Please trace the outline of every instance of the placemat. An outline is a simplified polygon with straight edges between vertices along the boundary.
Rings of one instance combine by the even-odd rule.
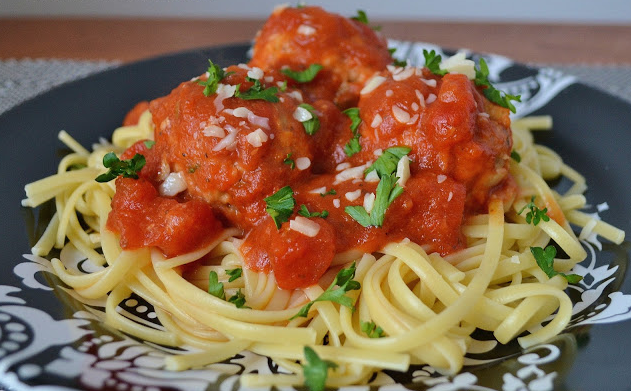
[[[100,71],[117,66],[120,62],[101,61],[50,60],[46,59],[25,59],[23,60],[10,60],[0,61],[0,114],[20,103],[65,82],[79,79]],[[631,66],[616,66],[606,65],[592,66],[582,65],[530,64],[536,66],[548,66],[576,76],[584,83],[602,90],[619,97],[631,103]]]

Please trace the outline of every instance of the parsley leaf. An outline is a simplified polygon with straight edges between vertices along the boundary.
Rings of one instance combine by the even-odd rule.
[[[548,245],[545,250],[540,247],[530,247],[530,250],[536,261],[538,265],[545,274],[550,278],[559,275],[563,276],[569,283],[577,283],[582,280],[582,276],[575,274],[568,274],[557,272],[553,267],[554,263],[554,259],[557,253],[556,249],[553,245]]]
[[[391,147],[384,151],[382,155],[378,157],[376,161],[369,167],[365,171],[365,175],[372,171],[376,170],[380,178],[384,175],[389,175],[395,172],[397,168],[397,164],[402,157],[407,155],[411,150],[411,148],[403,146],[398,147]]]
[[[214,271],[209,272],[209,282],[208,293],[220,299],[225,300],[224,284],[218,281],[218,274]]]
[[[366,322],[362,321],[360,325],[361,329],[361,331],[365,333],[370,338],[380,338],[384,336],[384,332],[383,329],[375,324],[374,321]]]
[[[521,161],[521,157],[519,153],[517,151],[513,150],[512,150],[510,155],[512,159],[518,163],[522,162]]]
[[[198,84],[205,86],[203,93],[205,96],[209,96],[215,93],[221,80],[234,72],[226,73],[222,68],[215,64],[209,59],[209,66],[207,72],[209,75],[207,80],[198,80]]]
[[[264,200],[267,206],[266,211],[272,217],[277,228],[280,229],[282,223],[288,221],[293,211],[295,204],[295,200],[293,197],[293,191],[290,186],[285,186],[271,196],[265,198]]]
[[[241,277],[242,275],[242,268],[238,268],[225,270],[226,274],[230,277],[228,281],[228,282],[232,282]]]
[[[361,151],[361,146],[359,142],[359,136],[358,128],[362,121],[360,115],[359,108],[355,107],[354,108],[350,108],[343,111],[343,114],[347,115],[351,119],[351,123],[350,128],[354,137],[344,146],[344,151],[346,155],[350,157],[357,153]]]
[[[534,204],[535,196],[531,196],[531,201],[522,208],[518,213],[520,216],[524,210],[529,209],[531,210],[526,214],[526,220],[527,224],[532,223],[535,227],[542,220],[547,222],[551,219],[547,214],[547,207],[541,210]]]
[[[282,69],[281,72],[289,77],[294,80],[300,83],[306,83],[312,81],[323,67],[322,65],[318,64],[311,64],[308,68],[302,71],[294,71],[288,68]]]
[[[155,144],[155,141],[153,140],[145,140],[143,143],[147,149],[151,149]]]
[[[376,195],[373,208],[369,214],[363,206],[347,206],[344,211],[360,224],[365,227],[373,226],[380,227],[383,225],[386,210],[395,199],[402,194],[403,188],[396,183],[397,177],[393,174],[388,175],[382,175],[376,190]]]
[[[239,288],[236,294],[232,296],[227,300],[232,303],[238,308],[251,308],[246,306],[245,305],[245,301],[246,303],[245,297],[240,288]]]
[[[408,64],[406,60],[393,59],[393,65],[397,67],[406,67]]]
[[[339,271],[331,285],[319,296],[315,300],[311,301],[301,308],[297,314],[290,318],[290,321],[298,317],[307,317],[309,310],[315,302],[322,301],[331,301],[350,308],[354,310],[353,300],[344,294],[351,290],[358,290],[361,286],[359,282],[353,280],[356,270],[355,261],[352,265]],[[334,289],[336,285],[338,288]]]
[[[305,346],[304,349],[304,355],[307,362],[306,364],[302,365],[303,371],[303,375],[305,379],[305,386],[311,391],[324,391],[329,368],[335,369],[339,365],[329,360],[322,360],[312,348]]]
[[[318,117],[315,111],[314,107],[306,103],[303,103],[298,106],[307,110],[312,116],[312,118],[302,122],[305,131],[308,135],[312,135],[319,130],[320,126],[320,122]]]
[[[437,55],[434,49],[428,52],[426,49],[423,49],[423,55],[425,59],[425,67],[429,69],[432,73],[439,76],[443,76],[449,72],[446,70],[440,69],[440,64],[442,60],[441,55]]]
[[[295,168],[295,162],[292,158],[291,160],[292,153],[288,153],[286,157],[283,161],[283,163],[289,165],[292,170]]]
[[[508,109],[514,113],[517,111],[511,101],[521,102],[521,95],[516,96],[505,93],[498,90],[493,86],[488,79],[489,74],[489,70],[485,60],[480,57],[479,66],[475,68],[476,73],[475,82],[476,85],[486,87],[483,91],[486,98],[490,101],[500,106]]]
[[[369,23],[366,12],[362,10],[357,10],[357,15],[352,17],[351,18],[351,19],[368,25]]]
[[[278,91],[278,87],[269,87],[264,90],[260,80],[247,77],[246,76],[246,80],[254,83],[247,91],[241,92],[240,89],[240,85],[237,85],[234,96],[241,99],[250,100],[265,100],[274,103],[280,102],[277,95]]]
[[[324,210],[321,212],[309,212],[306,206],[303,203],[298,211],[299,216],[300,215],[308,218],[313,217],[320,217],[324,218],[328,217],[329,213],[328,211]]]
[[[330,189],[330,190],[324,193],[319,194],[323,197],[327,196],[328,195],[335,195],[337,194],[335,189]]]
[[[114,152],[108,152],[103,158],[103,166],[110,169],[107,172],[96,177],[95,180],[98,182],[108,182],[116,178],[121,175],[126,178],[138,179],[138,172],[143,168],[146,163],[146,158],[142,155],[137,153],[130,159],[121,161]]]

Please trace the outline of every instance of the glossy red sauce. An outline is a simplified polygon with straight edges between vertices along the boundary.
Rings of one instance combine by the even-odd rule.
[[[428,251],[449,254],[466,246],[460,229],[466,216],[486,210],[490,197],[511,198],[516,188],[507,170],[512,145],[508,111],[487,101],[476,86],[462,74],[435,75],[421,68],[402,78],[403,68],[385,68],[391,60],[384,42],[367,25],[324,12],[318,7],[285,8],[274,13],[258,36],[251,64],[227,67],[231,74],[220,82],[227,86],[238,86],[243,93],[253,85],[247,75],[258,75],[263,88],[278,87],[279,102],[203,95],[203,87],[195,80],[182,83],[168,95],[148,103],[155,126],[155,145],[150,149],[139,141],[122,156],[127,159],[140,152],[148,161],[138,180],[119,178],[107,228],[120,234],[122,248],[157,246],[168,256],[184,253],[209,243],[224,226],[241,228],[245,240],[240,249],[247,268],[273,274],[282,289],[295,289],[315,284],[330,266],[335,255],[352,250],[375,252],[390,242],[407,238],[426,247]],[[411,176],[403,186],[404,191],[386,210],[383,227],[363,227],[344,210],[348,206],[363,206],[366,194],[375,193],[378,182],[365,179],[362,172],[354,179],[341,180],[339,164],[368,167],[387,147],[409,146]],[[265,199],[286,185],[292,187],[296,204],[291,220],[303,204],[312,212],[328,211],[327,218],[310,217],[321,228],[313,238],[291,228],[287,221],[278,230],[266,209]],[[350,103],[358,106],[362,122],[358,128],[361,151],[349,158],[343,148],[352,137],[349,118],[341,112]],[[312,82],[301,84],[287,78],[278,68],[305,69],[310,63],[324,64],[324,69]],[[309,136],[294,114],[302,102],[310,103],[320,121],[320,130]],[[173,197],[160,196],[159,186],[170,173],[179,173],[186,181],[186,190]],[[375,73],[386,79],[372,91],[360,93],[364,85]],[[126,123],[139,118],[138,107],[131,112]],[[305,35],[297,32],[306,24],[315,32]],[[259,135],[259,145],[252,145],[253,134]],[[262,77],[254,66],[265,70]]]

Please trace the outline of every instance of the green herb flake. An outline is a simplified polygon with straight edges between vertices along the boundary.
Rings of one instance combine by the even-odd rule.
[[[104,167],[109,169],[106,173],[99,175],[94,179],[98,182],[108,182],[122,175],[125,178],[129,178],[138,179],[138,173],[143,168],[146,163],[145,157],[142,155],[137,153],[130,159],[121,161],[114,152],[108,152],[103,158],[103,163]]]
[[[234,281],[242,276],[242,268],[238,268],[225,270],[226,274],[230,277],[229,278],[228,282],[232,282]]]
[[[488,79],[489,74],[489,70],[485,60],[480,57],[479,64],[479,68],[475,67],[476,74],[474,82],[478,86],[487,87],[483,89],[483,93],[488,100],[500,106],[508,109],[515,114],[516,110],[511,101],[521,102],[521,95],[511,95],[498,90],[492,85]]]
[[[329,360],[322,360],[312,348],[305,346],[304,349],[304,353],[306,364],[302,365],[305,382],[305,386],[311,391],[324,391],[329,368],[334,369],[338,367],[337,364]]]
[[[525,217],[527,224],[531,223],[535,226],[537,226],[541,220],[548,222],[550,218],[547,214],[547,207],[541,210],[534,204],[535,196],[531,196],[531,201],[522,208],[518,213],[520,216],[524,210],[529,209]]]
[[[202,93],[206,96],[209,96],[215,93],[217,89],[220,82],[227,76],[233,73],[233,72],[226,73],[222,68],[215,64],[209,59],[209,66],[206,73],[210,74],[206,80],[198,80],[197,83],[205,87]]]
[[[396,147],[392,147],[385,150],[382,155],[378,157],[376,161],[369,167],[365,171],[365,175],[372,171],[376,170],[380,178],[384,175],[389,175],[395,172],[399,161],[402,157],[407,155],[411,150],[411,148],[404,146],[400,146]]]
[[[510,155],[512,159],[518,163],[522,162],[521,161],[521,157],[519,153],[517,151],[513,150],[512,150]]]
[[[553,245],[548,245],[545,249],[538,247],[530,247],[530,250],[536,261],[538,265],[545,274],[550,278],[551,278],[557,275],[560,275],[565,278],[568,282],[573,284],[577,283],[582,280],[582,276],[575,274],[570,274],[568,275],[564,273],[558,272],[553,267],[554,263],[554,259],[557,253],[556,249]]]
[[[360,325],[361,331],[365,333],[369,338],[380,338],[384,337],[384,332],[382,328],[376,325],[374,321],[366,322],[362,321]]]
[[[320,126],[320,122],[318,117],[315,111],[314,107],[306,103],[303,103],[298,106],[304,109],[310,113],[312,117],[309,119],[300,123],[302,123],[306,133],[309,135],[312,135],[319,130]]]
[[[282,73],[299,83],[305,83],[310,82],[316,77],[320,70],[322,70],[323,66],[319,64],[311,64],[308,68],[302,71],[294,71],[288,68],[282,69],[281,72]]]
[[[295,168],[295,161],[291,158],[292,154],[293,153],[288,153],[286,157],[283,161],[284,164],[289,165],[292,170]]]
[[[383,175],[377,187],[375,200],[373,208],[369,214],[363,206],[346,206],[344,211],[360,224],[365,227],[373,226],[380,227],[382,226],[384,221],[386,210],[395,199],[403,193],[403,188],[397,184],[397,177],[393,174],[389,175]]]
[[[246,80],[254,84],[246,91],[242,92],[240,90],[240,83],[237,87],[234,95],[235,97],[247,100],[264,100],[269,102],[276,103],[280,101],[277,95],[278,91],[278,87],[269,87],[264,89],[260,81],[260,80],[247,77],[246,76]]]
[[[428,51],[425,49],[423,49],[423,55],[425,59],[425,66],[428,70],[434,74],[439,76],[443,76],[449,72],[446,70],[440,69],[440,64],[443,58],[435,52],[435,50]]]
[[[228,302],[232,303],[238,308],[251,308],[246,306],[245,305],[245,301],[246,303],[245,297],[240,288],[239,289],[235,295],[231,296],[228,300]]]
[[[295,206],[295,200],[293,196],[293,191],[290,186],[285,186],[271,196],[265,198],[264,200],[267,206],[266,211],[273,219],[278,230],[283,223],[289,220]]]
[[[155,144],[155,141],[153,140],[145,140],[143,143],[144,145],[147,149],[151,149]]]
[[[303,203],[298,211],[299,216],[300,215],[308,218],[315,217],[319,217],[324,218],[328,217],[329,213],[328,211],[324,210],[321,212],[309,212],[308,208]]]
[[[224,287],[223,283],[220,283],[218,277],[217,273],[214,271],[210,271],[209,276],[209,282],[208,293],[220,299],[225,300],[225,296]]]
[[[406,60],[393,59],[393,65],[397,67],[406,67],[408,64]]]
[[[357,10],[357,15],[350,18],[353,20],[363,23],[367,25],[369,24],[369,20],[368,20],[366,12],[363,10]]]
[[[327,192],[319,194],[322,196],[320,197],[324,197],[328,195],[336,195],[337,193],[335,189],[331,189],[327,191]]]
[[[311,301],[301,308],[297,314],[290,318],[290,321],[298,317],[307,317],[310,309],[315,302],[322,301],[331,301],[347,307],[354,310],[353,300],[344,294],[351,290],[358,290],[361,286],[358,281],[353,280],[356,270],[356,265],[354,261],[352,265],[339,271],[331,285],[319,296],[315,300]]]
[[[350,108],[343,111],[343,114],[347,115],[351,119],[351,123],[350,128],[352,132],[353,136],[349,141],[344,147],[344,151],[346,155],[350,157],[357,153],[361,151],[361,146],[359,142],[359,136],[358,128],[362,121],[360,117],[360,113],[359,108],[355,107],[354,108]]]

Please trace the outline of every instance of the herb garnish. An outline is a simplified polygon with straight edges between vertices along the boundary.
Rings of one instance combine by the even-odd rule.
[[[361,146],[359,142],[359,136],[358,128],[362,121],[360,115],[359,108],[355,107],[354,108],[350,108],[343,111],[343,114],[347,115],[351,119],[351,123],[350,128],[354,137],[344,146],[344,151],[346,155],[350,157],[357,153],[361,151]]]
[[[553,267],[554,263],[554,259],[557,253],[556,249],[553,245],[548,245],[545,250],[540,247],[530,247],[530,250],[536,261],[538,265],[541,269],[549,278],[559,275],[563,276],[569,283],[576,283],[582,280],[582,276],[575,274],[570,274],[568,275],[564,273],[558,272]]]
[[[209,282],[208,293],[220,299],[225,300],[225,296],[224,287],[223,283],[220,283],[218,279],[218,274],[214,271],[210,271],[209,276]]]
[[[110,169],[107,172],[96,177],[96,182],[108,182],[116,178],[121,175],[125,178],[129,178],[138,179],[138,172],[143,168],[146,163],[146,158],[142,155],[137,153],[130,159],[121,161],[114,152],[108,152],[103,158],[103,166]]]
[[[215,93],[221,80],[234,72],[226,73],[222,68],[215,64],[209,59],[209,66],[207,72],[209,75],[207,80],[197,80],[198,84],[205,86],[203,93],[205,96],[209,96]]]
[[[344,211],[360,224],[365,227],[373,226],[380,227],[383,225],[386,210],[395,199],[402,194],[403,188],[396,183],[397,179],[393,173],[392,175],[383,175],[377,187],[373,209],[369,214],[363,206],[346,206]]]
[[[376,325],[374,321],[366,322],[362,321],[360,325],[361,331],[363,331],[370,338],[380,338],[384,336],[384,332],[382,328]]]
[[[303,103],[298,106],[307,110],[312,116],[312,118],[302,122],[305,131],[308,135],[312,135],[319,130],[320,126],[320,122],[318,117],[315,111],[314,107],[306,103]]]
[[[323,67],[322,65],[318,64],[311,64],[308,68],[302,71],[294,71],[288,68],[282,69],[281,72],[299,83],[306,83],[312,81]]]
[[[232,296],[228,299],[228,302],[230,302],[234,304],[237,308],[251,308],[244,305],[246,304],[245,296],[242,292],[240,287],[236,294]]]
[[[307,317],[309,310],[315,302],[322,301],[331,301],[347,307],[354,310],[353,300],[344,294],[351,290],[358,290],[361,286],[358,281],[353,280],[356,270],[355,261],[352,265],[339,271],[334,280],[326,290],[319,296],[315,300],[311,301],[301,308],[297,314],[290,318],[290,321],[298,317]]]
[[[242,275],[242,268],[238,267],[239,268],[225,270],[226,274],[230,277],[228,281],[228,282],[232,282],[241,277]]]
[[[323,197],[327,196],[328,195],[335,195],[337,194],[335,189],[330,189],[330,190],[324,193],[319,194]]]
[[[293,197],[293,191],[290,186],[285,186],[271,196],[265,198],[264,200],[267,206],[266,211],[273,219],[277,229],[280,229],[282,223],[288,221],[293,211],[295,204],[295,200]]]
[[[368,20],[366,12],[362,10],[357,10],[357,15],[350,18],[353,20],[360,22],[364,24],[369,25],[369,20]],[[380,26],[371,26],[371,29],[376,31],[380,31],[382,27]]]
[[[397,164],[402,157],[407,155],[412,149],[408,147],[403,146],[399,147],[391,147],[384,151],[382,155],[378,157],[376,161],[369,167],[365,171],[365,175],[372,171],[376,170],[380,178],[383,175],[389,175],[395,172],[397,168]]]
[[[443,76],[449,72],[446,70],[440,69],[440,64],[442,59],[441,55],[437,55],[434,49],[428,52],[426,49],[423,49],[423,55],[425,59],[425,67],[429,69],[429,71],[438,76]]]
[[[295,168],[295,162],[292,158],[291,160],[292,153],[288,153],[286,157],[283,161],[283,163],[289,165],[292,170]]]
[[[518,163],[522,162],[521,161],[521,157],[519,153],[515,150],[512,150],[510,155],[512,159]]]
[[[253,79],[249,77],[246,77],[246,81],[254,83],[247,91],[241,92],[240,89],[240,83],[237,87],[234,95],[235,97],[247,100],[265,100],[274,103],[279,102],[279,98],[276,94],[278,93],[278,87],[269,87],[264,89],[259,79]]]
[[[328,217],[329,213],[328,211],[324,210],[321,212],[309,212],[308,208],[303,203],[298,211],[299,216],[300,215],[308,218],[313,217],[319,217],[324,218]]]
[[[547,207],[541,210],[534,204],[535,196],[531,196],[531,201],[522,208],[518,213],[520,216],[525,209],[530,209],[525,218],[528,225],[532,222],[532,224],[536,227],[541,220],[548,222],[550,218],[547,214]]]
[[[155,144],[155,141],[153,140],[145,140],[143,143],[147,149],[151,149]]]
[[[480,57],[479,64],[479,68],[476,67],[476,76],[474,81],[476,85],[486,87],[483,91],[483,93],[488,100],[510,110],[510,111],[514,113],[517,111],[511,101],[521,102],[521,95],[511,95],[498,90],[494,87],[492,85],[488,79],[489,74],[489,70],[485,60]]]
[[[329,360],[322,360],[311,347],[305,346],[304,349],[304,355],[307,362],[306,364],[302,365],[305,382],[306,387],[311,391],[324,391],[329,368],[335,369],[339,365]]]

